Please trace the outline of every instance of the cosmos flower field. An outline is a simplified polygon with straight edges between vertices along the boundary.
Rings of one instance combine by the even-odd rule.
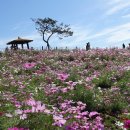
[[[0,53],[0,130],[125,130],[130,129],[130,50],[126,49],[110,48],[112,49],[92,49],[88,51],[82,50],[56,50],[48,51],[26,50],[8,51]]]

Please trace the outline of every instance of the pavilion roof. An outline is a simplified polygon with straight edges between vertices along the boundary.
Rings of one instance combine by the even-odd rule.
[[[18,37],[18,39],[13,40],[7,43],[7,45],[14,44],[23,44],[28,43],[33,41],[34,40],[26,39],[25,39]]]

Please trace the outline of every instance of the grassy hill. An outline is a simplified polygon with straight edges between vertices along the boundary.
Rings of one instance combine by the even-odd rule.
[[[113,48],[111,49],[92,49],[88,51],[82,50],[71,50],[73,51],[65,50],[40,51],[32,50],[26,50],[8,51],[0,54],[0,130],[120,130],[124,128],[130,128],[130,50],[124,49]]]

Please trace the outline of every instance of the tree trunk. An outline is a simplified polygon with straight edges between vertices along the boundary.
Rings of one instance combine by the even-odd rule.
[[[54,34],[53,33],[49,36],[47,40],[45,40],[45,35],[44,37],[45,33],[43,33],[43,40],[47,45],[47,49],[50,50],[50,46],[49,41],[50,37]]]
[[[50,46],[48,42],[47,41],[47,46],[48,50],[50,50]]]

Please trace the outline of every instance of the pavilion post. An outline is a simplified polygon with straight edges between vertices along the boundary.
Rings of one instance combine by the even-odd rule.
[[[15,44],[12,44],[12,49],[16,48],[15,47]]]
[[[18,49],[17,48],[17,44],[14,44],[14,50]]]
[[[23,44],[21,44],[22,50],[23,48]]]
[[[11,46],[11,49],[13,49],[13,43]]]
[[[16,49],[18,49],[18,44],[16,44]]]
[[[27,43],[27,47],[29,50],[29,43]]]

